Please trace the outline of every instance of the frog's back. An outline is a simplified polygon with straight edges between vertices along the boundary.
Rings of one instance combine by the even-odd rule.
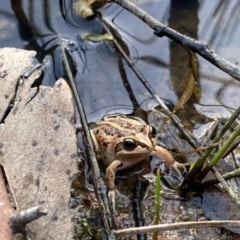
[[[101,158],[106,165],[115,158],[115,146],[125,138],[129,136],[134,136],[138,133],[143,131],[146,124],[141,120],[137,118],[130,118],[123,115],[118,115],[114,116],[107,116],[102,120],[96,123],[91,127],[94,133],[98,146],[98,158]]]

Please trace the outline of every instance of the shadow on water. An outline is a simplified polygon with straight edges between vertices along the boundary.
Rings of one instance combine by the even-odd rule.
[[[62,40],[66,42],[72,64],[76,83],[83,101],[88,120],[93,121],[108,113],[117,112],[139,114],[146,119],[146,111],[157,104],[142,85],[111,42],[101,42],[95,43],[83,41],[81,35],[88,33],[105,33],[102,23],[99,19],[94,17],[89,20],[84,20],[73,13],[72,1],[54,0],[49,1],[11,0],[2,0],[0,12],[0,47],[14,47],[36,51],[38,62],[45,61],[47,69],[44,73],[42,81],[44,85],[53,85],[56,79],[66,76],[62,66],[62,62],[60,45]],[[109,4],[100,10],[102,14],[107,20],[114,36],[160,97],[166,99],[171,103],[175,104],[186,87],[186,75],[189,71],[188,55],[185,49],[165,38],[160,39],[153,35],[153,31],[138,19],[126,11],[120,11],[120,8],[113,4]],[[181,33],[194,38],[205,41],[218,50],[220,55],[234,63],[238,60],[240,52],[239,43],[240,31],[238,22],[240,5],[237,0],[225,1],[172,0],[146,1],[138,1],[138,5],[154,17]],[[202,59],[198,58],[199,67],[198,71],[199,77],[198,87],[201,94],[192,96],[188,103],[179,111],[178,116],[189,129],[198,136],[203,133],[196,127],[202,124],[210,122],[214,117],[223,118],[229,117],[233,108],[237,108],[239,104],[238,96],[240,88],[240,84],[221,71]],[[215,205],[206,204],[211,195],[218,198],[218,193],[214,196],[214,192],[204,194],[202,203],[199,199],[194,199],[194,203],[200,206],[203,202],[209,218],[217,218]],[[221,218],[230,218],[236,210],[234,206],[231,210],[224,210]],[[222,199],[222,204],[228,203],[226,199]],[[236,212],[234,219],[240,219]]]
[[[198,39],[198,25],[199,21],[198,17],[199,5],[198,0],[191,1],[179,0],[171,0],[169,16],[168,23],[169,27],[170,27],[181,33],[194,39]],[[184,48],[177,44],[171,41],[169,46],[170,58],[170,64],[169,68],[170,72],[170,78],[174,91],[179,99],[187,86],[186,77],[190,70],[190,65],[186,64],[189,60],[189,56],[187,52]],[[179,117],[184,121],[185,126],[192,132],[196,120],[205,118],[205,116],[202,117],[200,113],[196,110],[194,104],[198,103],[200,96],[193,95],[190,99],[185,105],[178,113]],[[191,20],[189,22],[189,15],[191,16]],[[199,86],[199,81],[195,84]],[[194,116],[195,122],[192,117]],[[200,93],[202,91],[199,89]]]

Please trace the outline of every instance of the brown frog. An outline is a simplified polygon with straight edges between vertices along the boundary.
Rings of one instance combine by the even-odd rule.
[[[139,118],[122,115],[111,115],[91,125],[91,133],[98,160],[101,159],[106,168],[106,179],[105,177],[106,184],[110,190],[114,190],[115,186],[115,175],[118,170],[126,169],[134,165],[148,157],[148,156],[155,155],[164,160],[168,169],[173,170],[179,173],[184,169],[183,165],[175,161],[172,155],[168,150],[156,145],[156,129],[148,125],[142,120]]]

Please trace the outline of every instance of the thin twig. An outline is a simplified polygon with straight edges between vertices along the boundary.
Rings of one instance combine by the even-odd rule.
[[[177,152],[172,152],[171,151],[172,155],[177,156],[183,156],[198,152],[200,152],[207,149],[212,148],[216,146],[217,146],[225,140],[220,140],[220,141],[208,146],[202,147],[195,149],[189,151],[176,153]]]
[[[220,69],[239,81],[240,79],[240,68],[222,58],[211,50],[208,47],[205,43],[201,42],[189,37],[185,36],[170,28],[155,19],[140,8],[138,7],[130,1],[126,0],[113,0],[111,1],[121,6],[139,18],[150,27],[153,29],[155,34],[160,37],[166,36],[173,41],[193,51],[201,56],[207,60]]]
[[[191,222],[187,222],[175,223],[156,225],[141,227],[137,228],[137,227],[119,230],[115,230],[113,233],[117,236],[124,235],[129,235],[143,233],[150,233],[163,231],[172,230],[184,229],[197,228],[211,228],[215,227],[234,228],[240,228],[240,221],[234,221],[228,220],[230,221],[209,221]]]
[[[98,200],[100,211],[101,209],[105,230],[107,231],[109,239],[114,239],[111,229],[113,225],[113,221],[111,215],[110,209],[109,208],[109,204],[106,192],[107,192],[106,185],[105,185],[101,176],[96,157],[90,133],[87,122],[86,117],[81,100],[78,93],[70,68],[67,58],[66,53],[67,50],[65,46],[66,42],[62,42],[62,46],[61,47],[62,49],[63,61],[67,74],[69,82],[71,87],[78,111],[81,117],[81,122],[86,140],[89,154],[91,162],[92,170],[95,176],[94,179],[94,186],[95,190]]]
[[[160,175],[160,171],[158,168],[157,172],[156,181],[156,190],[155,205],[155,209],[154,224],[157,225],[160,223],[160,194],[161,188]],[[153,240],[157,240],[158,238],[156,231],[153,235]]]

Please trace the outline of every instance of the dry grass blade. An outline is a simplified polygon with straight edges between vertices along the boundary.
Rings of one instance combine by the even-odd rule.
[[[155,213],[154,224],[157,225],[160,223],[160,192],[161,188],[160,175],[160,171],[158,168],[157,172],[156,181],[156,189],[155,206]],[[153,240],[157,240],[158,239],[158,235],[156,231],[153,236]]]
[[[116,236],[125,235],[145,233],[150,233],[162,231],[173,230],[183,229],[198,228],[211,228],[216,227],[235,228],[240,228],[240,221],[230,221],[232,220],[227,221],[223,221],[219,220],[220,221],[210,221],[190,222],[174,223],[157,225],[142,227],[136,228],[138,227],[125,229],[120,230],[116,230],[113,232]]]
[[[13,236],[12,237],[12,232],[10,228],[9,221],[9,216],[12,212],[12,210],[8,196],[7,189],[6,191],[5,183],[1,167],[0,165],[0,212],[1,222],[0,235],[0,239],[3,240],[11,240]]]

